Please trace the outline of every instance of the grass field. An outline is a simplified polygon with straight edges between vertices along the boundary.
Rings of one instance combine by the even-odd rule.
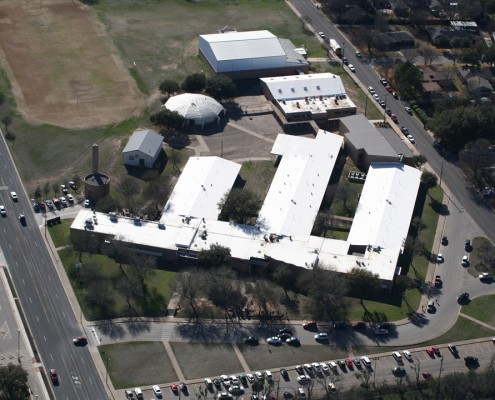
[[[46,122],[69,127],[86,127],[103,125],[120,121],[132,114],[140,114],[144,105],[144,98],[138,91],[135,83],[119,57],[118,53],[111,40],[90,10],[78,2],[63,0],[49,0],[20,2],[16,0],[0,1],[0,11],[2,18],[0,25],[0,45],[4,58],[3,62],[13,81],[19,110],[31,120]]]
[[[495,295],[487,295],[489,296],[484,296],[473,299],[468,305],[463,306],[461,312],[472,317],[488,324],[495,328],[495,316],[494,309],[495,299]],[[495,331],[491,333],[495,336]]]
[[[427,346],[442,343],[446,343],[465,340],[480,338],[494,335],[494,331],[491,330],[484,327],[461,316],[460,315],[455,324],[449,331],[442,335],[431,341],[426,342],[415,345],[418,346]]]
[[[318,361],[326,361],[343,357],[347,357],[348,353],[344,346],[326,345],[306,345],[298,347],[286,346],[287,345],[277,346],[271,346],[263,344],[258,346],[252,346],[238,345],[247,363],[252,370],[257,370],[280,367]]]
[[[246,182],[245,188],[257,194],[263,200],[275,174],[276,170],[273,163],[269,161],[258,161],[254,162],[248,161],[242,164],[240,175]]]
[[[163,345],[161,342],[130,342],[121,344],[101,345],[98,348],[103,361],[107,367],[107,371],[115,389],[120,389],[151,385],[163,382],[176,382],[178,379]]]
[[[120,51],[126,63],[134,65],[150,91],[155,89],[160,81],[166,77],[180,82],[189,74],[203,70],[209,74],[209,67],[198,58],[198,36],[202,34],[211,34],[226,26],[242,31],[269,29],[274,34],[291,40],[298,47],[304,44],[310,57],[320,57],[325,55],[325,50],[312,32],[305,29],[297,17],[283,0],[240,0],[230,1],[204,0],[193,2],[178,0],[161,1],[105,0],[94,7]]]
[[[63,219],[60,224],[51,227],[47,227],[47,230],[51,237],[54,244],[56,248],[69,245],[71,244],[70,237],[70,226],[74,219]]]
[[[234,351],[233,347],[229,344],[211,344],[193,343],[171,342],[170,344],[177,360],[186,379],[191,379],[202,378],[206,376],[218,376],[222,374],[235,374],[243,371],[242,367]]]

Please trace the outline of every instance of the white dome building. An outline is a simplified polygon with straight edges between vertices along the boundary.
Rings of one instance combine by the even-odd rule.
[[[226,110],[222,106],[222,105],[212,98],[201,94],[194,94],[186,93],[171,97],[165,104],[165,107],[170,110],[178,112],[181,115],[192,125],[199,125],[202,127],[206,124],[214,122],[219,123],[220,119],[220,114],[225,114]]]

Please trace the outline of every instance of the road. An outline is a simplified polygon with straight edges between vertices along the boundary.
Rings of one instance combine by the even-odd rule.
[[[414,136],[417,150],[426,157],[433,170],[441,177],[443,182],[458,202],[458,207],[462,205],[488,238],[495,244],[495,215],[492,209],[488,207],[479,194],[473,195],[466,185],[465,178],[453,160],[442,157],[432,145],[432,137],[423,127],[419,120],[409,115],[404,109],[404,103],[395,99],[388,93],[380,82],[378,73],[375,71],[373,61],[366,58],[359,59],[355,54],[354,47],[312,2],[311,0],[288,0],[301,16],[309,17],[310,24],[316,32],[324,32],[327,38],[334,38],[340,43],[345,55],[356,68],[356,76],[365,88],[372,85],[380,98],[386,101],[388,107],[398,118],[399,125],[407,126],[410,132]]]
[[[81,327],[75,317],[47,247],[41,230],[33,214],[31,205],[2,135],[0,139],[0,173],[1,179],[0,202],[6,206],[7,216],[0,219],[0,243],[19,298],[32,334],[46,371],[54,367],[60,375],[60,385],[51,387],[57,399],[76,400],[98,399],[103,400],[108,398],[100,378],[87,348],[77,348],[71,343],[73,338],[81,335]],[[21,211],[26,215],[26,226],[21,225],[17,217]],[[18,201],[14,202],[10,195],[11,190],[17,192]]]

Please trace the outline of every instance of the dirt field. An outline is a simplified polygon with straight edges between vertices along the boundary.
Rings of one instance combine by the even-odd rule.
[[[76,1],[68,0],[5,0],[0,2],[0,35],[1,61],[10,76],[18,108],[27,120],[79,128],[103,125],[123,120],[131,115],[139,113],[144,105],[144,98],[138,90],[134,81],[118,55],[117,51],[93,12]]]

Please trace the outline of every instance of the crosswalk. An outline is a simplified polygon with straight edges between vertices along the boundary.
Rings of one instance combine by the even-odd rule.
[[[175,326],[172,324],[162,324],[162,331],[161,340],[164,341],[170,341],[174,332]]]

